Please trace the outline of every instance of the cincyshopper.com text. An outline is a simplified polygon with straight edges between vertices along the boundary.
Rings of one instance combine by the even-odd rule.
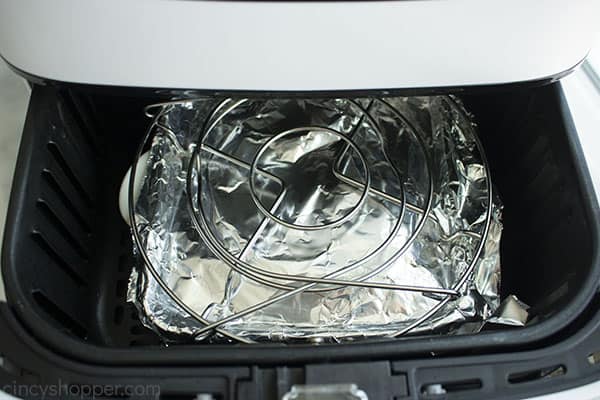
[[[59,380],[57,383],[49,384],[23,384],[14,382],[11,384],[5,384],[0,389],[4,392],[18,398],[60,398],[64,397],[88,399],[92,399],[102,397],[115,397],[113,396],[152,398],[157,398],[160,393],[160,385],[138,384],[66,384]]]

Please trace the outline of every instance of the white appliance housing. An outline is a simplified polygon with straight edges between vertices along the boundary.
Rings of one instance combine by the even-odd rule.
[[[58,0],[51,1],[20,0],[0,2],[0,54],[14,67],[31,75],[62,82],[137,87],[219,90],[310,91],[457,87],[476,85],[492,85],[546,79],[562,75],[582,61],[591,47],[600,12],[600,2],[593,0],[548,0],[542,1],[502,0],[290,1],[219,1],[109,0],[98,1]]]

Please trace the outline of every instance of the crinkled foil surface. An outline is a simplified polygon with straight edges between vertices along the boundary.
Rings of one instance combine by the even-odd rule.
[[[234,101],[212,113],[218,103],[213,99],[196,99],[171,106],[159,122],[170,130],[156,129],[149,153],[144,181],[135,208],[137,226],[150,262],[177,296],[211,323],[287,291],[236,272],[228,261],[214,252],[205,240],[207,233],[224,252],[263,271],[320,278],[349,265],[354,266],[335,278],[459,290],[459,296],[377,288],[319,285],[222,325],[223,330],[254,341],[349,340],[411,333],[454,332],[490,318],[499,305],[501,214],[499,199],[489,193],[489,178],[472,122],[457,99],[445,96],[374,99],[282,99]],[[129,296],[139,309],[143,322],[169,341],[187,341],[204,324],[182,311],[146,271],[147,266],[139,265],[132,274]],[[191,201],[185,185],[194,147],[200,146],[193,168]],[[196,213],[204,218],[208,232],[201,236],[191,217],[190,201]],[[261,275],[269,283],[297,287],[307,283],[290,279],[274,279]],[[276,218],[269,218],[257,207],[257,201]],[[280,136],[274,136],[300,127],[312,127]],[[339,136],[350,138],[357,151]],[[284,223],[313,229],[292,229]],[[361,202],[368,176],[370,186]]]

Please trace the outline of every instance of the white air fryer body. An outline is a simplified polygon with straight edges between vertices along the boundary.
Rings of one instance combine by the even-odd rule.
[[[584,59],[593,41],[593,29],[598,23],[600,2],[592,0],[498,1],[466,0],[416,1],[159,1],[151,0],[137,1],[19,0],[0,3],[0,54],[14,67],[30,75],[57,81],[90,84],[160,88],[224,90],[304,91],[460,87],[476,85],[490,85],[539,80],[560,76]]]

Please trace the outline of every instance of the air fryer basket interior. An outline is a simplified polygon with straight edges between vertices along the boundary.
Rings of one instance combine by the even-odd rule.
[[[127,97],[36,86],[33,91],[18,162],[5,237],[2,265],[9,303],[31,332],[67,352],[84,349],[82,342],[106,348],[118,348],[120,360],[129,360],[143,346],[146,358],[185,347],[202,350],[212,345],[180,345],[165,349],[158,346],[158,338],[138,321],[136,310],[126,301],[127,283],[133,260],[129,228],[120,217],[118,207],[119,184],[149,123],[142,108],[157,99]],[[504,204],[504,231],[501,248],[502,264],[502,295],[515,294],[531,307],[531,327],[481,334],[481,345],[492,342],[492,335],[514,335],[513,343],[542,337],[540,331],[525,333],[544,323],[543,335],[549,336],[575,317],[573,310],[582,311],[592,294],[586,282],[598,266],[594,265],[595,235],[588,218],[594,200],[584,195],[583,185],[587,182],[576,155],[577,143],[569,123],[566,119],[559,83],[536,88],[465,95],[461,97],[479,125],[479,134],[489,160],[494,184]],[[460,337],[438,338],[448,351],[466,344]],[[395,348],[400,351],[416,338],[404,338]],[[356,344],[346,344],[345,357],[351,357]],[[420,351],[427,352],[429,347],[421,345]],[[322,352],[310,355],[316,360]]]

